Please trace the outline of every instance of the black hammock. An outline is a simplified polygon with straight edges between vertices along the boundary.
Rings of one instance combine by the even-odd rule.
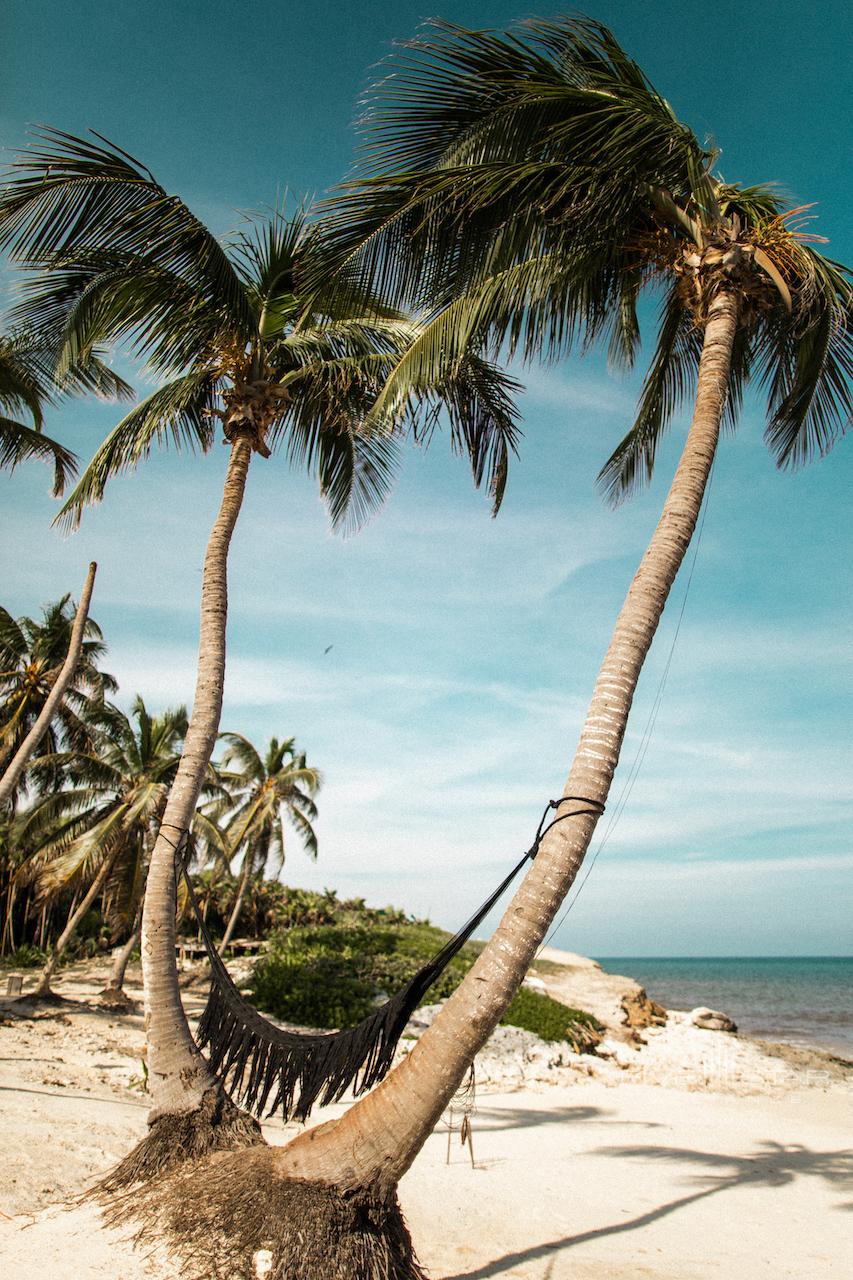
[[[535,857],[543,837],[558,821],[585,813],[602,814],[604,805],[584,797],[569,796],[548,802],[532,846],[467,922],[401,990],[356,1025],[335,1032],[307,1033],[283,1030],[264,1018],[241,994],[229,974],[209,934],[190,880],[186,863],[180,858],[189,898],[212,969],[208,999],[196,1032],[198,1048],[206,1049],[211,1068],[223,1080],[230,1095],[255,1114],[268,1116],[280,1110],[284,1119],[305,1120],[318,1100],[323,1105],[338,1100],[350,1089],[357,1095],[370,1090],[390,1069],[399,1040],[413,1012],[420,1006],[424,995],[486,917],[527,860]],[[545,827],[547,813],[569,800],[581,801],[592,807],[562,814]]]

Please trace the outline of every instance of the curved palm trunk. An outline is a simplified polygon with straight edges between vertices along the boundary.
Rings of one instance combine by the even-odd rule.
[[[497,929],[468,975],[406,1059],[370,1094],[356,1103],[341,1119],[307,1131],[273,1154],[277,1173],[286,1177],[326,1183],[345,1193],[367,1190],[391,1192],[415,1157],[520,984],[574,878],[592,838],[598,815],[587,813],[560,823],[549,833]],[[706,324],[694,415],[682,456],[657,527],[625,600],[596,683],[576,754],[563,794],[605,803],[616,766],[637,681],[668,596],[694,531],[717,444],[739,311],[738,298],[723,291],[711,303]]]
[[[30,758],[44,736],[75,673],[82,649],[84,634],[97,566],[93,561],[89,568],[79,602],[71,632],[67,656],[41,711],[30,731],[26,736],[0,779],[0,808],[9,800]]]
[[[236,899],[220,945],[222,953],[230,942],[236,927],[252,871],[253,859],[251,849],[247,849],[244,858],[241,878]]]
[[[35,992],[36,996],[41,997],[50,995],[50,981],[61,958],[78,925],[100,892],[121,851],[120,847],[116,847],[112,854],[104,859],[102,865],[88,890],[79,903],[72,910],[65,927],[52,947],[50,955],[45,965]]]
[[[252,447],[246,439],[237,439],[232,447],[221,506],[206,549],[203,571],[198,669],[194,702],[181,759],[171,788],[151,858],[145,894],[141,946],[145,996],[149,1081],[153,1105],[149,1121],[163,1114],[180,1114],[199,1109],[206,1093],[218,1085],[192,1039],[182,1006],[175,957],[176,867],[175,847],[190,827],[219,729],[224,684],[227,607],[227,554],[243,498]]]
[[[100,992],[99,1001],[107,1006],[127,1004],[129,1000],[123,989],[127,967],[133,951],[139,942],[141,935],[142,904],[141,902],[134,919],[130,934],[126,942],[113,952],[113,961],[106,987]]]

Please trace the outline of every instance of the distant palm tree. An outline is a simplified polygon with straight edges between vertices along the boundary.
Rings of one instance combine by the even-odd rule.
[[[48,957],[37,993],[47,995],[55,968],[82,918],[99,896],[103,899],[104,915],[117,939],[135,933],[144,890],[148,861],[170,786],[174,778],[187,725],[187,709],[180,707],[152,717],[140,696],[135,698],[130,717],[108,702],[91,716],[95,738],[93,750],[65,752],[39,760],[32,768],[36,787],[42,774],[52,776],[59,770],[67,785],[37,800],[21,824],[18,836],[35,850],[28,869],[36,879],[40,896],[47,900],[73,884],[83,891]],[[116,995],[121,988],[123,968],[108,985]]]
[[[101,342],[123,340],[166,381],[121,421],[95,455],[61,514],[76,523],[84,504],[100,499],[110,477],[147,457],[156,442],[209,450],[215,438],[213,419],[219,418],[230,452],[221,507],[209,538],[203,574],[197,686],[184,751],[151,860],[142,925],[152,1122],[175,1114],[193,1125],[203,1114],[217,1119],[228,1110],[219,1086],[194,1044],[183,1010],[175,961],[175,853],[190,827],[219,726],[224,683],[227,555],[253,453],[266,458],[276,446],[317,475],[334,523],[363,519],[388,491],[395,464],[395,434],[406,428],[428,435],[440,410],[446,410],[455,443],[470,459],[476,481],[486,479],[498,504],[515,435],[514,383],[471,349],[407,384],[400,378],[373,430],[365,422],[386,376],[420,330],[370,291],[350,290],[345,303],[301,292],[300,260],[311,255],[313,236],[301,218],[272,217],[233,237],[227,251],[179,198],[168,193],[145,167],[117,148],[49,130],[40,149],[23,152],[0,199],[0,239],[16,261],[41,270],[17,314],[19,322],[59,343],[61,371]],[[166,1146],[185,1151],[179,1127],[163,1123],[147,1148],[158,1168]]]
[[[25,616],[16,618],[0,606],[0,773],[30,731],[45,704],[68,653],[75,613],[69,594],[44,607],[41,621]],[[87,618],[80,658],[68,688],[38,751],[42,754],[54,754],[62,750],[88,750],[92,744],[90,718],[103,702],[104,694],[117,689],[115,678],[99,669],[98,662],[107,653],[101,630],[93,618]]]
[[[236,895],[221,944],[223,950],[231,941],[250,880],[255,876],[263,878],[272,859],[275,876],[281,871],[285,860],[285,817],[293,824],[300,836],[305,851],[314,859],[317,854],[317,840],[312,824],[317,812],[313,797],[321,782],[317,769],[307,766],[305,753],[297,753],[294,738],[281,741],[272,737],[263,759],[249,740],[237,733],[224,733],[219,736],[228,744],[217,769],[218,779],[227,794],[207,807],[207,813],[222,825],[223,834],[233,855],[242,855],[242,867]]]

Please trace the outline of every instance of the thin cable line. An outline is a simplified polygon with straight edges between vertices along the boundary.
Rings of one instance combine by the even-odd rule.
[[[702,511],[687,580],[669,652],[636,754],[606,828],[590,860],[583,877],[562,914],[537,950],[537,957],[562,925],[577,901],[601,853],[606,846],[623,814],[647,753],[662,701],[676,646],[685,613],[687,601],[694,575],[709,505],[710,496],[716,463],[716,454],[711,467],[703,500]]]

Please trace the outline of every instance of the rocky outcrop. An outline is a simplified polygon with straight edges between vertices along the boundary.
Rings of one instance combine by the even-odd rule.
[[[689,1015],[689,1020],[692,1025],[701,1029],[737,1033],[737,1027],[734,1021],[726,1014],[712,1010],[706,1007],[696,1007]]]
[[[641,1038],[641,1032],[650,1026],[663,1026],[666,1021],[666,1010],[648,997],[643,988],[631,978],[604,972],[596,961],[546,946],[540,952],[527,980],[528,984],[565,1004],[591,1014],[605,1027],[608,1038],[635,1045]]]
[[[653,1000],[649,998],[645,990],[641,987],[634,991],[628,991],[622,999],[622,1008],[625,1014],[624,1023],[635,1032],[644,1030],[650,1026],[662,1026],[666,1024],[667,1018],[667,1012],[665,1008]]]

